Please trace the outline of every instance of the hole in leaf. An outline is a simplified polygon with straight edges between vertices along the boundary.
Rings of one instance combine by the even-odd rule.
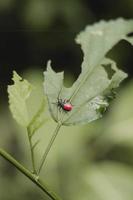
[[[101,65],[103,66],[105,71],[106,71],[107,74],[109,79],[111,79],[115,72],[116,71],[112,69],[111,64],[107,64],[109,65]]]

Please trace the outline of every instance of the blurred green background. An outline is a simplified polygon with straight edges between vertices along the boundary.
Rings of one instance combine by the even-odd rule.
[[[34,84],[36,88],[33,92],[29,101],[29,110],[33,113],[39,108],[43,94],[42,84],[43,78],[43,73],[48,59],[52,59],[53,67],[56,71],[65,70],[65,76],[67,80],[67,84],[71,84],[76,79],[80,72],[80,67],[82,60],[82,53],[78,45],[75,44],[74,39],[77,33],[83,29],[87,24],[91,24],[102,19],[112,19],[120,17],[129,18],[133,18],[133,0],[68,0],[64,1],[60,0],[0,0],[0,65],[1,69],[0,74],[1,95],[0,102],[0,146],[6,149],[20,161],[30,168],[30,157],[26,131],[18,126],[12,117],[8,108],[7,91],[7,85],[11,83],[12,70],[15,70]],[[112,58],[117,62],[119,67],[129,74],[128,79],[122,84],[117,96],[102,119],[84,126],[63,127],[47,159],[45,168],[42,172],[43,179],[65,200],[133,200],[133,102],[133,48],[127,43],[123,41],[109,52],[108,56]],[[9,164],[0,157],[0,200],[34,200],[49,199],[40,191],[32,183]],[[41,156],[55,127],[55,123],[50,119],[36,134],[34,139],[41,138],[41,141],[36,149],[37,163]]]

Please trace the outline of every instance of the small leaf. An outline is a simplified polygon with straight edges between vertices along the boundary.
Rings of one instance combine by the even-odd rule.
[[[22,80],[22,79],[14,70],[13,72],[13,76],[12,81],[13,79],[14,83],[13,85],[8,86],[9,104],[10,109],[15,120],[21,125],[25,127],[27,127],[29,122],[28,113],[26,105],[26,101],[30,95],[31,91],[32,91],[32,87],[30,83],[26,80]]]
[[[46,123],[47,119],[45,115],[44,116],[45,110],[45,105],[46,107],[45,102],[44,99],[39,109],[35,115],[32,119],[28,126],[29,135],[32,136],[44,123],[45,121]]]
[[[115,88],[119,86],[120,82],[127,77],[127,74],[123,72],[117,68],[115,62],[110,59],[105,57],[109,50],[121,40],[124,39],[130,42],[132,38],[127,35],[133,31],[133,20],[127,20],[119,19],[117,20],[112,20],[108,22],[102,21],[96,24],[89,26],[77,36],[76,41],[79,45],[80,44],[84,54],[84,57],[82,65],[82,70],[80,75],[71,88],[65,88],[63,85],[63,78],[64,80],[63,72],[59,73],[54,72],[51,67],[51,62],[49,61],[47,66],[47,70],[48,71],[44,72],[45,78],[45,84],[44,86],[46,95],[47,95],[49,105],[49,109],[53,118],[56,122],[60,122],[64,125],[69,125],[87,123],[97,119],[101,117],[106,108],[109,104],[109,98],[110,94]],[[67,113],[68,114],[59,111],[57,104],[58,97],[63,100],[66,99],[73,105],[73,110]]]

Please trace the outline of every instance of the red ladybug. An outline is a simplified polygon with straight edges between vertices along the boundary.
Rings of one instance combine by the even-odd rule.
[[[68,112],[72,110],[73,108],[72,104],[67,100],[58,99],[57,106],[61,109],[62,107],[63,110]]]

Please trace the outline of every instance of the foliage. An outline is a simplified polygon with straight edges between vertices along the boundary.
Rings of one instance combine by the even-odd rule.
[[[127,77],[126,73],[118,69],[114,61],[105,56],[111,48],[123,38],[132,44],[132,37],[129,37],[129,33],[133,30],[133,20],[127,20],[119,19],[107,22],[103,21],[88,27],[78,35],[76,41],[80,44],[84,54],[81,73],[79,77],[74,83],[70,89],[63,86],[63,73],[55,73],[52,69],[49,61],[47,71],[44,72],[45,78],[44,86],[45,92],[42,103],[38,102],[40,106],[30,119],[29,114],[29,107],[26,101],[30,100],[31,104],[34,102],[30,96],[34,88],[27,80],[23,80],[16,72],[13,72],[13,85],[8,86],[9,102],[10,109],[13,116],[19,124],[26,128],[28,136],[31,156],[32,170],[26,168],[12,157],[11,155],[0,149],[0,155],[10,162],[24,174],[41,189],[46,194],[54,200],[61,199],[47,187],[42,181],[40,173],[42,169],[45,160],[58,133],[62,125],[70,125],[83,123],[85,124],[101,117],[105,111],[110,101],[115,95],[115,90],[123,79]],[[51,160],[57,167],[54,172],[60,168],[61,170],[58,176],[54,173],[45,175],[45,180],[52,182],[57,181],[58,186],[56,190],[62,191],[63,199],[87,199],[102,200],[107,199],[111,200],[116,199],[124,200],[126,198],[130,200],[132,196],[132,189],[126,186],[126,184],[132,185],[132,178],[133,174],[130,168],[112,161],[107,161],[106,156],[112,149],[116,145],[121,145],[120,141],[115,139],[115,131],[121,127],[114,124],[111,117],[107,117],[96,124],[84,127],[72,127],[71,129],[64,127],[63,134],[54,152],[54,156]],[[46,147],[43,155],[42,152],[47,141],[47,137],[45,133],[44,140],[37,150],[36,146],[38,145],[38,137],[41,141],[41,136],[34,133],[43,131],[49,133],[53,126],[51,121],[43,127],[40,127],[47,121],[45,94],[47,95],[50,113],[53,118],[57,123],[57,126],[50,141]],[[67,113],[57,107],[57,103],[58,99],[66,100],[73,105],[73,110]],[[49,164],[47,172],[52,173],[54,165]],[[89,154],[89,161],[83,153],[83,146],[85,147],[87,155]],[[89,143],[89,151],[87,151],[86,145],[87,139]],[[6,193],[1,193],[1,199],[5,198]],[[69,138],[69,148],[65,141]],[[39,156],[38,162],[36,162],[36,158],[37,152]],[[68,136],[68,129],[71,130],[71,135]],[[60,184],[63,175],[64,184]],[[60,152],[58,149],[59,147],[63,149]],[[57,158],[59,158],[59,163],[56,163]],[[118,190],[114,185],[119,185]],[[81,132],[87,133],[82,136]],[[42,156],[41,163],[40,160],[40,154]],[[22,192],[18,190],[19,196]],[[67,151],[64,149],[66,144]],[[100,161],[98,165],[96,161]],[[125,177],[127,178],[125,185]],[[16,176],[16,181],[18,180]]]
[[[35,133],[46,120],[46,115],[44,118],[45,106],[45,100],[43,100],[41,105],[36,114],[33,116],[31,122],[30,120],[28,110],[27,102],[26,102],[30,95],[33,89],[31,84],[26,80],[22,80],[22,79],[14,70],[13,74],[13,78],[14,84],[10,86],[8,86],[9,102],[10,109],[12,113],[13,116],[19,124],[27,128],[28,128],[30,136]]]
[[[119,86],[119,84],[127,75],[122,71],[117,69],[115,62],[110,59],[106,58],[106,55],[109,50],[121,40],[124,39],[131,43],[131,39],[126,35],[132,31],[133,23],[132,19],[128,21],[121,19],[117,19],[119,20],[106,22],[102,21],[92,26],[89,26],[77,36],[76,41],[80,44],[83,51],[84,55],[82,66],[82,71],[79,77],[70,89],[63,86],[63,73],[56,73],[52,70],[50,66],[50,62],[48,62],[47,71],[44,73],[45,77],[45,81],[44,85],[46,94],[48,98],[49,105],[49,109],[54,120],[58,122],[59,120],[64,125],[71,125],[76,124],[87,123],[102,117],[101,108],[105,110],[108,105],[108,94],[117,87]],[[67,99],[74,107],[72,111],[68,114],[61,115],[58,111],[56,104],[52,104],[59,99]],[[109,72],[113,72],[112,74]]]

